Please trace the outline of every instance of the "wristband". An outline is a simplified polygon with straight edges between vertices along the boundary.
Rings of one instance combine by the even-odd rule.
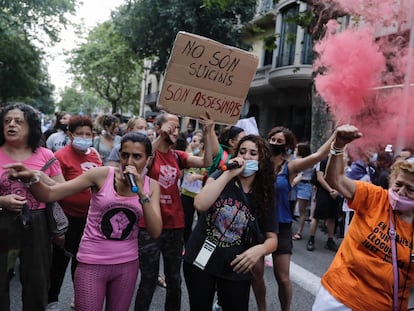
[[[142,206],[146,203],[150,203],[150,199],[148,195],[146,195],[143,199],[139,198],[139,202]]]
[[[334,155],[335,156],[342,155],[344,153],[346,146],[345,146],[342,148],[338,148],[334,146],[334,142],[332,142],[331,145],[330,150],[330,154]]]

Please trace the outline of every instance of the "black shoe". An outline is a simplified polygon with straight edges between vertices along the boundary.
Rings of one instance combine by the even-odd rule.
[[[332,240],[328,240],[325,245],[325,249],[329,249],[328,250],[336,252],[338,249],[338,247],[336,243]]]
[[[313,251],[314,249],[314,241],[309,240],[307,244],[307,250],[309,251]]]

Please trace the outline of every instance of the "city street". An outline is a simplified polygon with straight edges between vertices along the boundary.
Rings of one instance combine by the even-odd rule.
[[[319,287],[319,282],[320,278],[329,265],[334,256],[333,252],[324,249],[324,244],[326,240],[326,235],[319,230],[317,232],[315,249],[312,253],[306,250],[306,246],[310,224],[306,222],[303,234],[303,239],[299,241],[293,241],[294,245],[291,268],[291,276],[293,287],[293,298],[292,311],[301,311],[310,310],[316,293]],[[267,288],[267,303],[269,311],[273,311],[280,310],[277,295],[277,287],[271,267],[265,267],[265,280]],[[67,273],[61,293],[59,303],[62,311],[67,311],[74,310],[69,307],[73,294],[73,289],[69,273]],[[12,302],[11,311],[21,311],[20,295],[21,291],[17,273],[11,284],[11,296]],[[151,311],[155,311],[164,310],[163,305],[165,297],[165,288],[157,287],[152,304]],[[189,311],[187,292],[183,279],[182,311]],[[252,291],[249,310],[256,310],[256,304]],[[296,223],[293,225],[295,230]],[[133,310],[132,306],[129,310]]]

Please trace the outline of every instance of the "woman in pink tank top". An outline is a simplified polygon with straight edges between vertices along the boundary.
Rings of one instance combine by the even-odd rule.
[[[138,222],[143,216],[150,235],[154,238],[160,236],[162,225],[160,206],[160,188],[156,181],[146,176],[144,170],[152,150],[151,142],[146,136],[140,133],[128,133],[122,138],[120,150],[120,168],[102,167],[93,168],[76,178],[66,182],[51,186],[39,181],[40,172],[29,169],[19,163],[8,165],[11,177],[20,179],[28,183],[31,191],[39,201],[53,202],[86,189],[90,187],[92,195],[86,226],[82,238],[77,256],[78,264],[75,274],[74,282],[75,294],[75,310],[80,311],[101,311],[105,302],[107,311],[128,311],[132,299],[138,274]]]

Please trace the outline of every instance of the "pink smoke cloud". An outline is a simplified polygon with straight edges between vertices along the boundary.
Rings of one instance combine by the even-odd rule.
[[[335,23],[328,22],[325,38],[315,44],[315,50],[318,54],[318,59],[314,62],[315,70],[320,73],[315,77],[315,87],[330,108],[338,124],[350,122],[356,125],[363,132],[364,138],[357,144],[375,146],[380,145],[393,144],[397,149],[406,146],[414,147],[414,109],[410,108],[414,100],[414,86],[407,89],[400,86],[414,82],[413,42],[409,42],[409,33],[411,26],[408,12],[413,12],[412,7],[414,2],[403,0],[397,6],[393,0],[378,1],[366,0],[333,0],[333,2],[354,16],[358,16],[363,23],[354,25],[342,32],[336,32]],[[392,23],[394,32],[391,36],[378,37],[379,33]]]
[[[349,29],[334,35],[329,36],[315,46],[315,50],[320,56],[319,61],[315,62],[316,67],[324,66],[326,70],[324,74],[318,75],[315,79],[316,88],[320,94],[341,119],[347,119],[351,116],[359,112],[364,106],[364,99],[372,92],[372,88],[379,85],[381,80],[381,74],[385,69],[385,59],[378,47],[373,41],[372,30],[366,28],[362,30]]]

